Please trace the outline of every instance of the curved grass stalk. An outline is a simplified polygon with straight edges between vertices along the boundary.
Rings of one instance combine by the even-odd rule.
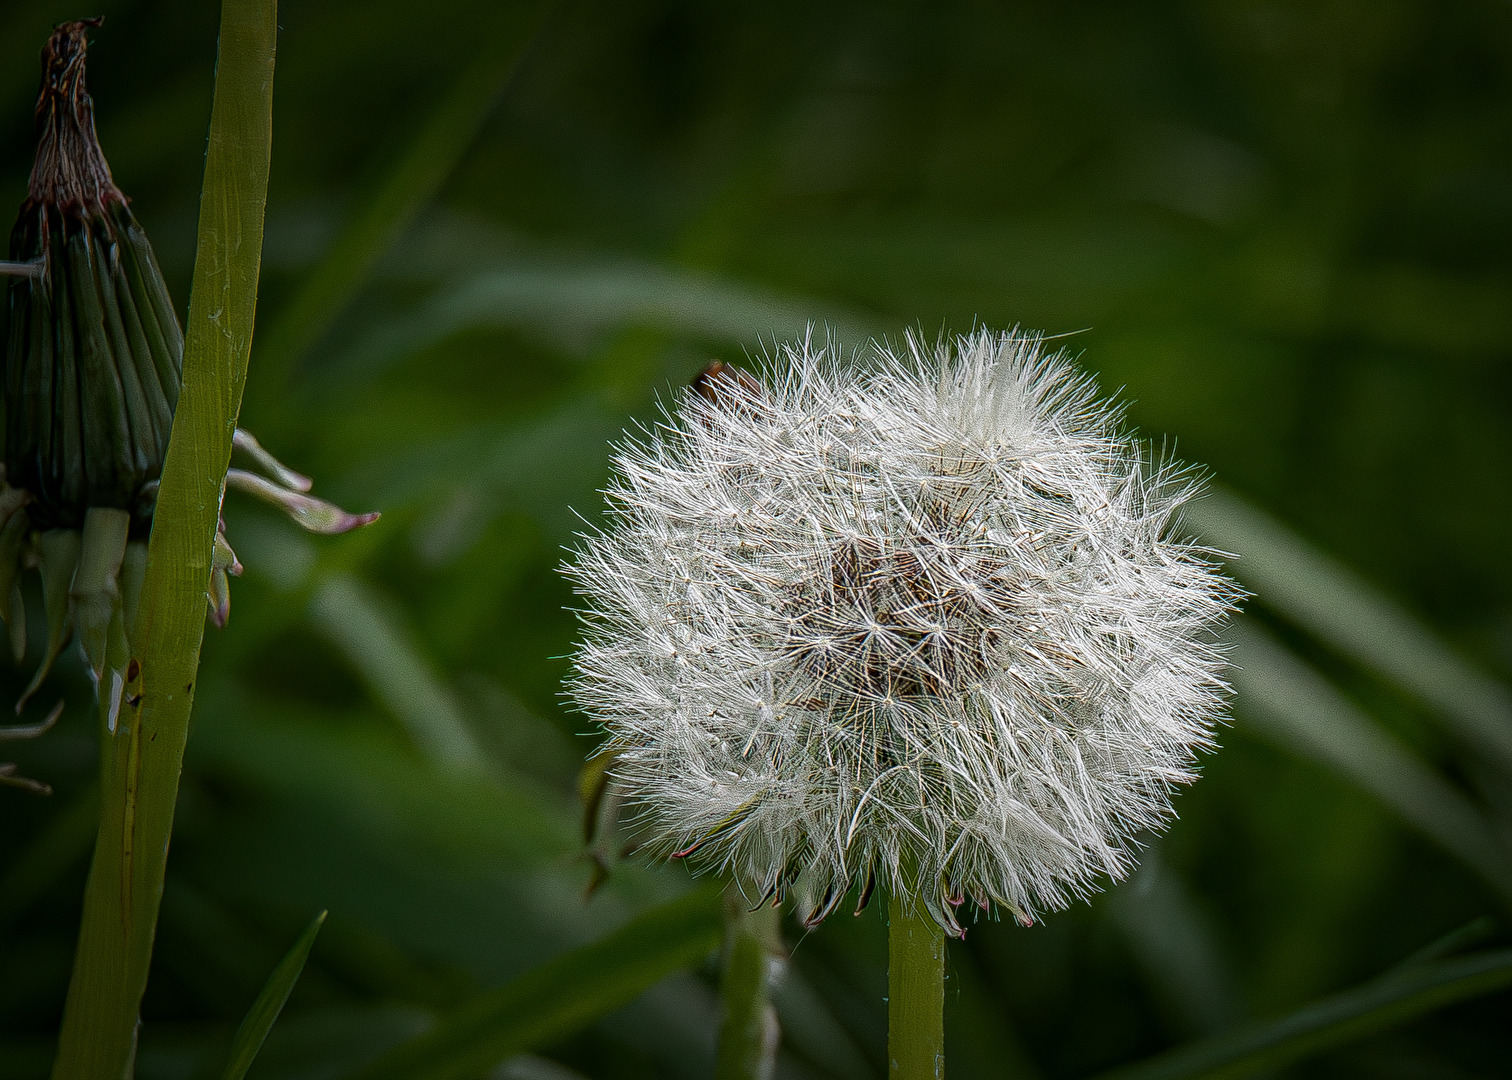
[[[1280,1019],[1245,1024],[1210,1039],[1180,1047],[1138,1063],[1100,1075],[1096,1080],[1229,1080],[1271,1072],[1404,1023],[1441,1008],[1500,990],[1512,982],[1512,950],[1493,950],[1456,958],[1409,964],[1369,982],[1312,1003]]]
[[[206,616],[206,597],[223,482],[228,467],[254,325],[271,136],[271,107],[277,0],[223,0],[219,52],[184,357],[184,376],[157,500],[141,602],[130,638],[135,644],[119,699],[107,684],[101,688],[102,711],[118,720],[113,731],[103,731],[101,817],[53,1080],[129,1077],[132,1072],[140,1002],[146,985]]]

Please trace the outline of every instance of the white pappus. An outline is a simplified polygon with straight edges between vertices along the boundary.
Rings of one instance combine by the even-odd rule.
[[[959,904],[1002,905],[1024,923],[1130,871],[1135,833],[1169,821],[1173,786],[1190,782],[1228,693],[1215,631],[1241,595],[1204,550],[1174,535],[1178,508],[1198,492],[1192,474],[1118,432],[1119,413],[1061,354],[1045,355],[1038,336],[982,330],[930,347],[911,337],[901,351],[877,345],[847,362],[835,346],[784,345],[756,379],[727,378],[679,396],[656,428],[616,448],[605,527],[584,537],[566,571],[584,601],[570,697],[604,727],[648,848],[732,874],[752,898],[799,894],[810,923],[829,915],[853,885],[868,896],[874,883],[914,898],[950,933],[960,934]]]

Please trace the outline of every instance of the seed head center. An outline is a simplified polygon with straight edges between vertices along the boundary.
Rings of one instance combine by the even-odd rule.
[[[788,592],[786,655],[813,679],[827,704],[844,712],[866,702],[932,699],[955,695],[983,679],[994,665],[1009,614],[1008,567],[1002,555],[977,545],[944,542],[927,537],[905,538],[851,535],[836,540]]]

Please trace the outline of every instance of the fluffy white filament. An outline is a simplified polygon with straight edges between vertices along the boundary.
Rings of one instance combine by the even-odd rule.
[[[801,894],[813,921],[831,912],[852,885],[906,891],[955,934],[960,903],[1003,904],[1023,922],[1131,869],[1131,837],[1170,819],[1172,786],[1189,782],[1226,694],[1223,659],[1211,635],[1238,595],[1200,549],[1172,537],[1173,514],[1196,490],[1188,473],[1149,463],[1140,445],[1116,432],[1117,413],[1061,355],[1043,355],[1038,337],[980,331],[931,349],[912,339],[901,353],[880,346],[852,363],[807,341],[783,348],[756,382],[722,379],[711,394],[684,393],[655,430],[617,449],[605,530],[586,536],[568,572],[586,603],[571,696],[610,733],[618,777],[634,795],[650,847],[729,872],[754,896]]]

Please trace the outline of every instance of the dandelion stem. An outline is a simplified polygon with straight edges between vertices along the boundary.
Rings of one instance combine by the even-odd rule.
[[[271,133],[271,100],[277,0],[223,0],[220,44],[200,216],[199,241],[184,351],[184,378],[159,489],[141,598],[136,614],[123,701],[110,697],[116,689],[101,682],[102,705],[120,722],[103,733],[100,825],[84,902],[84,913],[53,1080],[97,1080],[132,1076],[140,1003],[147,981],[204,627],[219,498],[230,455],[253,328]]]
[[[894,891],[889,900],[888,1039],[889,1080],[938,1080],[944,1076],[944,992],[945,938],[943,928],[917,903]]]
[[[725,894],[725,948],[721,987],[723,1018],[719,1035],[715,1080],[765,1080],[773,1075],[778,1038],[776,1018],[769,1001],[770,954],[778,938],[778,910],[765,903],[750,912],[744,895],[730,887]]]

